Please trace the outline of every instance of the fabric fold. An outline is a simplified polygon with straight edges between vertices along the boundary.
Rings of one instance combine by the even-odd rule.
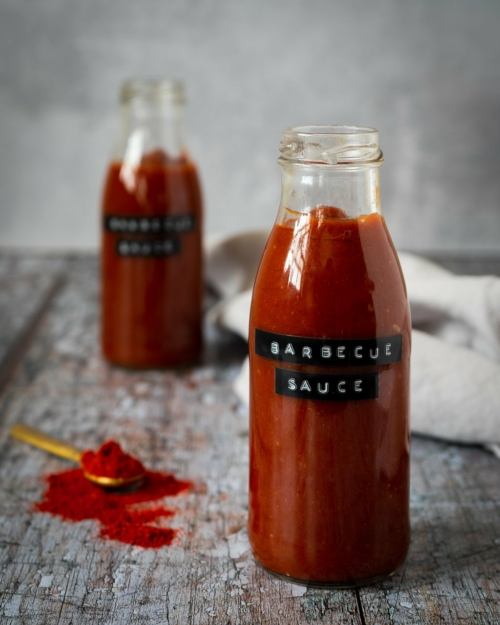
[[[497,390],[500,385],[500,278],[493,276],[458,276],[430,261],[411,254],[399,253],[407,286],[412,315],[411,406],[412,432],[454,442],[485,445],[500,457],[500,395]],[[206,256],[207,280],[222,298],[209,312],[210,320],[238,334],[247,340],[249,315],[253,282],[268,235],[266,231],[256,231],[218,240],[208,247]],[[248,359],[234,385],[235,391],[243,402],[248,403]]]

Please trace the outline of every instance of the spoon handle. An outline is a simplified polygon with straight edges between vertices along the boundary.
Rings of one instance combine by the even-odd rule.
[[[23,424],[15,424],[12,428],[10,433],[13,437],[37,447],[45,450],[55,455],[72,461],[80,465],[82,452],[75,448],[61,441]]]

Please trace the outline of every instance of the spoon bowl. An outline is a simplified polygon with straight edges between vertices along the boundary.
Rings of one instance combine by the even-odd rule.
[[[93,475],[83,470],[83,474],[86,479],[102,488],[111,490],[112,489],[118,489],[137,484],[137,485],[144,480],[145,474],[141,473],[127,478],[117,478]]]

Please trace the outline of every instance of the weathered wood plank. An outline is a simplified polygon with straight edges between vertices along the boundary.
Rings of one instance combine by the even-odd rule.
[[[360,593],[367,623],[430,624],[437,623],[500,624],[500,464],[495,457],[478,448],[454,446],[414,437],[412,449],[412,543],[408,560],[402,572],[378,587],[362,589]]]
[[[0,434],[0,622],[34,624],[73,623],[362,623],[353,591],[334,592],[306,589],[275,580],[254,565],[246,540],[247,416],[232,393],[231,384],[244,352],[243,344],[226,335],[211,336],[202,365],[185,372],[131,372],[108,367],[97,354],[97,266],[93,260],[79,260],[68,263],[69,281],[43,322],[40,332],[0,405],[0,418],[5,424]],[[500,463],[481,449],[460,447],[417,438],[413,442],[412,475],[412,510],[413,540],[407,564],[401,573],[383,584],[359,591],[365,623],[500,623]],[[99,540],[94,522],[69,524],[47,515],[33,514],[29,509],[43,489],[38,474],[63,469],[65,463],[8,439],[6,427],[19,419],[87,448],[113,436],[153,468],[172,471],[195,482],[195,492],[168,502],[179,509],[173,523],[184,530],[179,542],[172,547],[154,552]],[[461,273],[494,272],[494,263],[470,265],[457,259],[447,266]]]
[[[24,354],[36,332],[36,327],[61,284],[66,261],[60,258],[40,257],[31,257],[19,254],[2,254],[0,258],[0,394],[8,382]]]
[[[0,589],[0,621],[37,625],[104,623],[233,624],[259,623],[302,624],[339,623],[362,624],[354,591],[333,592],[307,589],[275,580],[255,565],[249,551],[245,528],[247,512],[247,462],[248,434],[247,415],[232,392],[231,383],[240,365],[246,347],[228,335],[210,336],[203,364],[190,370],[174,372],[134,372],[110,367],[101,360],[98,349],[97,287],[96,262],[82,261],[70,265],[67,284],[58,295],[20,369],[18,377],[5,394],[0,405],[0,417],[4,425],[0,433]],[[8,438],[8,426],[20,420],[73,442],[82,448],[94,447],[108,438],[115,438],[152,468],[172,472],[195,483],[194,491],[166,502],[178,511],[171,524],[183,529],[177,544],[155,551],[99,540],[93,521],[71,524],[45,514],[33,514],[30,505],[40,497],[43,487],[40,474],[65,469],[66,463]]]

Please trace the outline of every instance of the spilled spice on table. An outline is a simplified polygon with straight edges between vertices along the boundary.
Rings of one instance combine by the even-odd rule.
[[[173,516],[176,512],[159,504],[147,507],[138,505],[157,501],[165,497],[172,497],[188,490],[192,486],[191,482],[179,480],[173,475],[159,472],[147,471],[140,488],[133,492],[106,491],[91,483],[84,477],[82,469],[73,469],[45,476],[48,486],[41,501],[36,503],[34,509],[40,512],[47,512],[73,522],[94,519],[100,523],[99,537],[110,539],[145,548],[158,548],[171,544],[177,533],[177,529],[154,525],[163,519]]]

